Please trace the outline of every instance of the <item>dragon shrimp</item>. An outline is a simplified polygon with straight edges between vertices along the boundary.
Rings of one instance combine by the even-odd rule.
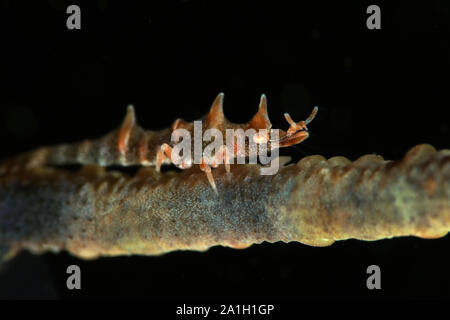
[[[174,149],[179,131],[181,131],[196,139],[195,122],[188,122],[182,119],[176,119],[170,127],[157,131],[145,130],[137,124],[134,107],[129,105],[124,119],[120,127],[98,139],[86,140],[80,142],[41,148],[13,159],[13,167],[18,168],[17,163],[21,163],[27,169],[44,165],[52,165],[56,166],[76,164],[87,165],[91,164],[103,166],[129,166],[138,165],[155,167],[158,172],[162,165],[174,164],[181,169],[186,169],[192,166],[192,157],[185,157],[180,161],[174,161]],[[233,136],[231,147],[222,145],[210,156],[202,154],[198,162],[201,170],[206,173],[207,179],[217,195],[217,190],[211,169],[216,168],[223,163],[228,173],[235,158],[248,158],[256,155],[257,149],[251,147],[251,141],[258,145],[267,144],[268,150],[295,145],[305,140],[309,135],[307,126],[314,118],[319,108],[315,107],[309,117],[303,121],[295,122],[288,113],[283,114],[290,126],[287,131],[277,130],[275,137],[271,122],[268,117],[266,95],[261,95],[258,111],[247,124],[235,124],[226,119],[223,110],[224,93],[220,93],[215,99],[208,114],[200,120],[202,132],[214,128],[224,135],[229,130],[241,131],[254,130],[255,134],[250,136],[248,142],[246,140],[243,145],[235,144]],[[6,165],[1,170],[8,170]],[[202,141],[204,148],[207,142]]]

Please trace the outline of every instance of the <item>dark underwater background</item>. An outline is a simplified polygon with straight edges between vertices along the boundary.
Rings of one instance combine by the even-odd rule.
[[[352,160],[363,154],[376,153],[388,159],[400,159],[413,145],[428,142],[438,149],[450,147],[450,86],[450,2],[444,1],[256,1],[0,1],[0,32],[1,36],[0,159],[41,146],[98,137],[117,127],[121,122],[128,104],[134,104],[140,126],[153,130],[165,128],[179,117],[192,121],[204,116],[218,92],[225,92],[224,112],[232,122],[247,122],[256,111],[261,93],[267,94],[270,118],[275,128],[288,129],[282,113],[289,112],[295,120],[304,120],[316,104],[320,107],[317,117],[309,126],[311,136],[304,142],[281,152],[297,161],[303,156],[317,154],[327,157],[342,155]],[[38,256],[22,253],[0,270],[0,299],[29,299],[142,298],[157,301],[264,301],[268,303],[327,298],[381,299],[386,298],[450,298],[449,258],[450,236],[435,240],[424,240],[410,237],[370,242],[352,240],[337,242],[328,248],[316,248],[297,243],[266,243],[243,250],[215,247],[205,252],[174,252],[158,257],[122,257],[83,261],[64,253]],[[82,272],[82,291],[66,289],[66,267],[72,264],[80,265]],[[368,290],[366,268],[373,263],[381,267],[382,290]],[[81,30],[68,30],[66,7],[75,3],[81,7]],[[372,4],[381,7],[381,30],[368,30],[366,8]]]

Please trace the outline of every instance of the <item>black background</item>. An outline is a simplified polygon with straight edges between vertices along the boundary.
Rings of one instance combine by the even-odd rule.
[[[305,155],[320,154],[326,157],[342,155],[352,160],[363,154],[376,153],[390,159],[399,159],[411,147],[420,143],[430,143],[438,149],[449,147],[449,129],[450,4],[447,0],[414,2],[348,1],[297,1],[293,3],[274,1],[104,1],[1,1],[1,78],[0,117],[1,159],[39,146],[79,140],[103,135],[120,124],[128,104],[135,104],[139,124],[154,131],[169,126],[178,116],[190,121],[204,116],[217,93],[225,92],[224,114],[233,122],[247,122],[256,111],[261,92],[268,96],[270,118],[275,128],[288,128],[282,113],[289,112],[295,120],[305,119],[316,104],[320,111],[309,127],[312,135],[305,142],[282,151],[297,160]],[[450,298],[449,261],[447,257],[450,240],[449,236],[436,240],[403,238],[373,242],[343,241],[326,248],[315,248],[297,243],[266,243],[243,250],[215,247],[206,252],[174,252],[158,257],[122,257],[83,261],[64,253],[34,256],[25,252],[0,270],[0,298],[102,298],[131,297],[185,301],[192,299],[223,301],[230,299],[256,300],[268,302],[309,298]],[[71,264],[80,265],[82,272],[82,291],[66,290],[66,267]],[[380,265],[382,273],[382,290],[371,291],[366,288],[366,268],[372,264]],[[368,30],[366,8],[371,4],[380,5],[382,18],[382,30]],[[66,9],[72,3],[81,7],[81,30],[68,30]]]

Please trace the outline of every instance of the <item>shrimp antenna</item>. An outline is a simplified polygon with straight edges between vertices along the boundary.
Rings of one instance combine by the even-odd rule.
[[[309,117],[305,120],[305,123],[308,124],[314,119],[318,111],[318,106],[315,106]]]

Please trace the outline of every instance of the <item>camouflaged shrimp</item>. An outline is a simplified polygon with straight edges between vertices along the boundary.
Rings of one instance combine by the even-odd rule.
[[[175,120],[171,127],[158,131],[145,130],[137,124],[134,107],[130,105],[121,126],[117,129],[98,139],[41,148],[13,159],[12,166],[17,168],[22,165],[27,168],[50,165],[90,164],[104,166],[127,166],[138,165],[155,167],[158,172],[163,164],[174,164],[181,169],[186,169],[192,166],[192,161],[174,162],[172,152],[174,145],[172,135],[176,129],[184,129],[192,136],[194,136],[194,122],[187,122],[182,119]],[[290,126],[287,131],[279,130],[276,140],[272,138],[272,125],[268,117],[267,108],[267,101],[264,94],[260,97],[259,110],[247,124],[235,124],[226,119],[223,112],[223,102],[224,94],[220,93],[215,99],[208,114],[202,120],[202,132],[211,128],[218,129],[225,136],[227,129],[240,130],[254,129],[259,132],[252,137],[257,144],[267,143],[270,151],[275,148],[292,146],[301,142],[309,136],[307,126],[314,118],[319,108],[314,108],[311,114],[305,121],[295,122],[288,113],[284,115]],[[202,156],[199,168],[206,173],[208,181],[217,194],[217,190],[212,173],[211,168],[216,168],[223,162],[228,173],[231,165],[238,156],[250,157],[255,155],[256,150],[249,147],[247,142],[243,150],[238,150],[237,145],[233,143],[234,147],[230,150],[223,145],[212,157]],[[6,170],[7,166],[3,166],[2,170]]]

